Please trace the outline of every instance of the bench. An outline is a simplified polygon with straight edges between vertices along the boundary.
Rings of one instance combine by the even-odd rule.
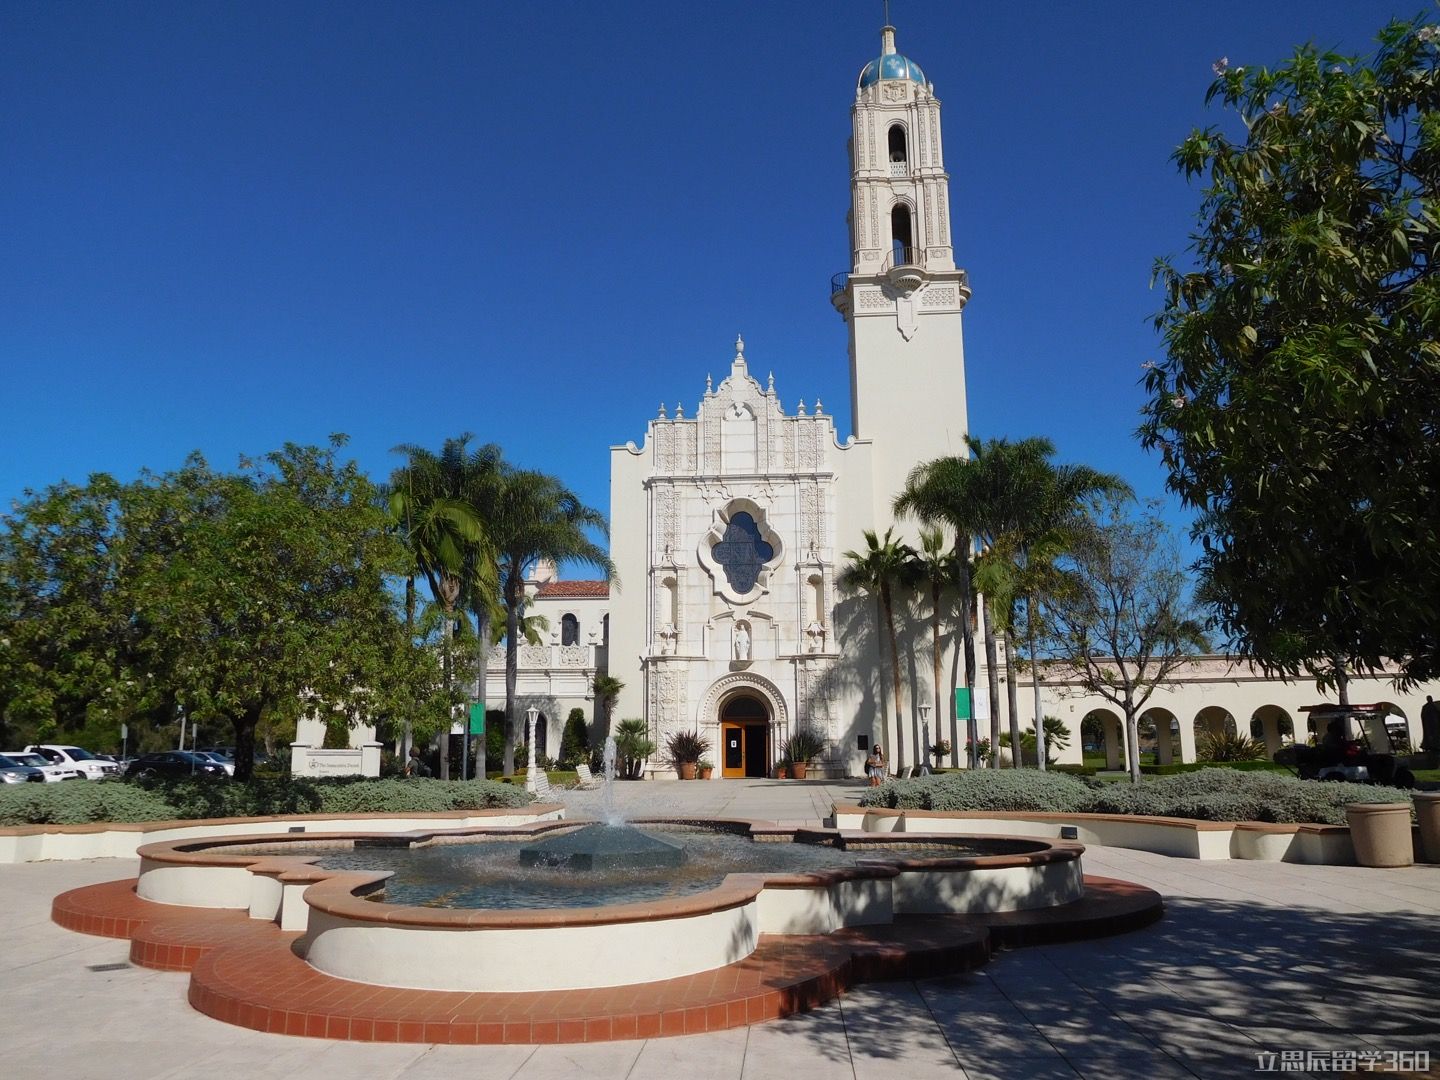
[[[576,788],[583,790],[591,790],[601,787],[601,782],[595,778],[587,763],[578,763],[576,767],[577,781]]]

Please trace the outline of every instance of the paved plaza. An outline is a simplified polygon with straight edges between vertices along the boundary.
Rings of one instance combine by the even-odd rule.
[[[1152,928],[1098,941],[1007,951],[973,974],[918,982],[863,985],[810,1014],[715,1034],[639,1041],[535,1047],[364,1044],[263,1034],[217,1022],[195,1012],[184,1002],[188,976],[128,966],[128,942],[71,934],[48,921],[49,900],[61,890],[136,874],[134,859],[0,866],[0,897],[8,929],[0,963],[7,995],[0,1025],[5,1076],[108,1080],[208,1077],[325,1080],[342,1077],[491,1080],[597,1077],[618,1080],[740,1078],[993,1078],[1240,1077],[1264,1070],[1295,1077],[1364,1067],[1367,1052],[1440,1053],[1435,957],[1440,950],[1440,866],[1393,870],[1180,860],[1141,852],[1091,847],[1085,855],[1086,871],[1145,884],[1166,896],[1167,916]],[[859,784],[726,781],[618,785],[618,801],[631,815],[684,814],[818,823],[833,801],[854,801]],[[595,816],[599,794],[565,792],[570,816]]]

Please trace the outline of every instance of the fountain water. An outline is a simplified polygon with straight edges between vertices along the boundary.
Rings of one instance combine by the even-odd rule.
[[[589,871],[607,869],[631,870],[680,867],[686,860],[685,851],[679,843],[659,838],[628,825],[615,804],[614,785],[617,746],[613,736],[607,736],[603,750],[604,774],[601,807],[602,822],[582,827],[574,831],[522,847],[518,858],[521,866],[544,866]]]

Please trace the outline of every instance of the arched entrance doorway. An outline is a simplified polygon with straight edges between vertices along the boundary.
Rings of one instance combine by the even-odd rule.
[[[721,749],[721,775],[726,778],[763,777],[768,776],[770,711],[768,705],[758,694],[742,690],[727,697],[720,705],[719,718]]]

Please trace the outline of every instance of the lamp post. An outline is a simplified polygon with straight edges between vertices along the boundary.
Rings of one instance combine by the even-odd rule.
[[[528,753],[527,773],[525,787],[527,791],[533,794],[537,789],[536,780],[536,752],[534,735],[536,722],[539,714],[538,708],[533,705],[526,710],[526,724]]]
[[[921,721],[922,733],[921,757],[920,774],[927,774],[931,771],[928,762],[930,754],[930,737],[929,716],[932,705],[926,704],[919,704],[918,709]]]

